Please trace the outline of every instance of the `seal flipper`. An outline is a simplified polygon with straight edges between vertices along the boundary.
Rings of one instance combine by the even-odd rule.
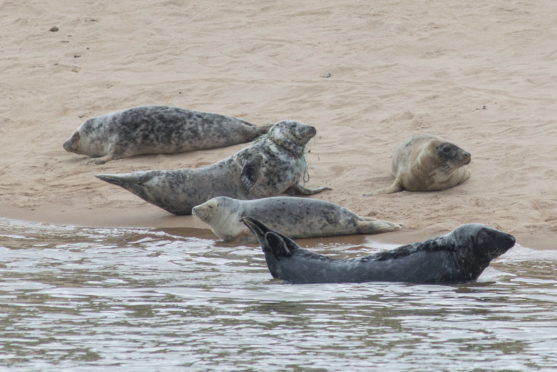
[[[357,229],[358,233],[365,234],[373,234],[387,232],[395,231],[401,229],[401,225],[391,222],[387,221],[368,218],[363,217],[363,220],[357,222]]]
[[[136,183],[137,179],[135,177],[131,177],[126,175],[110,174],[98,174],[94,176],[106,182],[120,186],[126,189],[130,189],[131,186],[130,186],[132,182]]]
[[[149,170],[146,172],[141,172],[122,174],[100,174],[94,175],[98,178],[104,181],[121,187],[137,195],[147,201],[152,203],[152,200],[145,192],[143,184],[146,181],[151,178]],[[135,174],[137,173],[143,173],[141,174]]]
[[[365,194],[362,195],[364,196],[373,196],[379,194],[387,194],[399,192],[404,190],[399,181],[395,180],[390,186],[382,189],[377,190],[371,193]]]
[[[274,124],[269,124],[271,125],[255,126],[255,137],[258,137],[262,135],[266,134],[273,125]]]
[[[306,188],[299,184],[295,184],[297,185],[292,186],[288,189],[286,191],[287,194],[294,195],[312,195],[328,190],[333,190],[329,187],[320,187],[312,189],[308,188]]]
[[[300,249],[291,239],[271,230],[259,221],[249,217],[243,217],[241,220],[256,236],[264,252],[267,265],[272,276],[277,279],[284,279],[280,274],[281,270],[280,265],[280,260],[287,257],[290,257],[295,251]]]
[[[258,155],[253,158],[247,160],[243,165],[240,177],[241,183],[245,190],[249,192],[256,183],[258,178],[259,171],[263,162],[263,157],[260,155]]]

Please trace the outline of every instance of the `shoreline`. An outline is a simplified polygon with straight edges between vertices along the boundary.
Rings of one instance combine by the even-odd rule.
[[[211,232],[208,225],[191,216],[178,216],[172,215],[163,210],[146,205],[145,208],[119,209],[101,209],[75,210],[71,212],[57,210],[52,206],[41,206],[31,211],[15,208],[0,208],[2,212],[2,218],[45,224],[68,225],[96,228],[145,228],[170,232],[182,236],[214,240],[218,243],[228,246],[236,246],[236,242],[223,243]],[[360,234],[303,239],[295,239],[303,246],[308,247],[321,244],[345,244],[362,245],[367,242],[373,242],[402,245],[425,240],[447,233],[452,230],[440,231],[433,229],[408,229],[404,228],[398,231],[378,234]],[[547,232],[543,233],[523,233],[513,234],[517,239],[517,244],[533,249],[542,250],[555,250],[554,242],[557,241],[557,233]]]

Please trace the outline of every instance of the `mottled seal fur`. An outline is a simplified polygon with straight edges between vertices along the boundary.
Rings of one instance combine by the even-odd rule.
[[[329,189],[325,187],[309,189],[300,184],[308,170],[304,154],[305,146],[316,133],[316,128],[296,121],[286,120],[275,123],[268,133],[248,147],[227,158],[207,167],[195,169],[159,170],[144,171],[124,174],[100,174],[96,176],[102,180],[121,186],[147,201],[175,214],[182,215],[191,214],[192,208],[216,196],[226,196],[242,199],[252,199],[278,195],[284,193],[310,195]]]
[[[374,193],[392,193],[404,190],[413,191],[439,191],[455,186],[467,180],[470,176],[470,170],[465,166],[471,162],[471,155],[456,145],[436,136],[424,134],[414,136],[404,142],[394,153],[392,163],[392,173],[395,179],[391,186],[377,191]]]
[[[110,160],[145,154],[168,154],[221,147],[247,142],[267,132],[270,126],[262,126],[258,127],[237,118],[211,113],[193,111],[176,107],[162,106],[141,106],[115,112],[91,118],[85,121],[63,145],[66,151],[90,156],[96,158],[94,163],[101,164]]]
[[[242,217],[251,217],[262,222],[272,229],[293,238],[303,238],[355,234],[372,234],[391,231],[400,229],[400,225],[391,222],[362,217],[343,207],[326,201],[294,197],[279,196],[253,200],[240,200],[227,197],[219,196],[193,208],[193,215],[210,225],[212,230],[221,240],[228,241],[247,237],[254,238],[245,224],[240,221]]]
[[[273,277],[293,283],[319,283],[370,282],[374,281],[437,284],[463,283],[476,280],[493,259],[503,254],[515,244],[514,236],[480,224],[468,224],[460,226],[448,234],[422,242],[414,243],[360,258],[350,259],[333,259],[301,248],[289,238],[270,229],[260,222],[245,216],[243,221],[257,237],[263,249],[268,267]]]

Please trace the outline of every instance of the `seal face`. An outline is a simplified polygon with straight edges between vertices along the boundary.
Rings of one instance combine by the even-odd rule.
[[[85,121],[63,145],[65,151],[86,155],[97,158],[94,163],[101,164],[113,159],[118,159],[136,155],[151,154],[168,154],[227,146],[250,141],[267,132],[270,126],[257,127],[249,123],[233,117],[211,113],[192,111],[176,107],[162,106],[141,106],[115,112],[91,118]]]
[[[416,135],[404,142],[394,153],[392,164],[392,174],[396,178],[390,187],[378,191],[375,193],[392,193],[404,190],[413,191],[439,191],[455,186],[467,180],[470,176],[470,172],[466,166],[471,160],[471,155],[456,145],[436,136],[428,135]]]
[[[472,281],[476,280],[493,259],[503,254],[515,244],[514,236],[480,224],[468,224],[460,226],[448,234],[422,242],[415,243],[356,259],[333,259],[301,248],[289,238],[270,229],[260,222],[245,216],[243,221],[257,237],[262,247],[268,267],[273,277],[293,283],[333,283],[382,281],[430,284],[452,284]]]
[[[288,193],[303,195],[311,195],[329,189],[325,187],[310,189],[300,185],[307,167],[304,155],[305,146],[316,133],[315,128],[296,121],[287,120],[278,122],[267,133],[248,147],[210,166],[196,169],[185,168],[176,170],[146,171],[123,174],[101,174],[96,176],[102,180],[121,186],[147,201],[175,214],[184,215],[191,214],[192,208],[216,196],[227,196],[240,199],[254,199]]]
[[[193,215],[209,225],[214,233],[221,239],[225,241],[231,241],[241,238],[248,237],[253,238],[246,225],[241,222],[242,217],[251,217],[265,224],[270,228],[293,238],[321,237],[326,236],[356,234],[372,234],[391,231],[400,229],[400,225],[390,222],[362,217],[343,207],[326,201],[294,197],[286,197],[282,196],[251,200],[240,200],[227,197],[219,196],[193,208]]]

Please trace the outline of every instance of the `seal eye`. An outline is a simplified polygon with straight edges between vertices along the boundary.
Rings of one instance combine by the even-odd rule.
[[[451,148],[447,146],[446,146],[442,148],[442,151],[447,154],[451,152]]]

